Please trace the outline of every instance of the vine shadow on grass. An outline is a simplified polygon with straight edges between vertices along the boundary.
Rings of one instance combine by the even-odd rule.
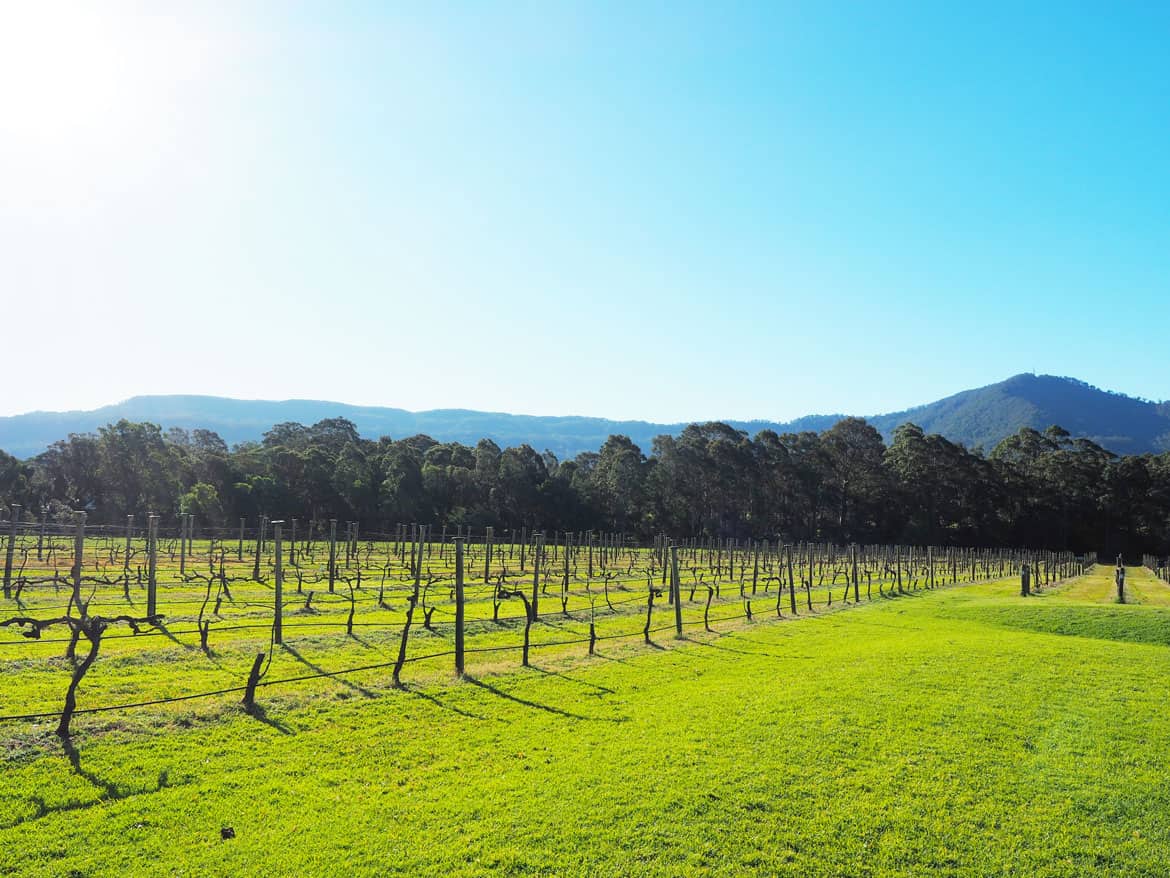
[[[614,718],[589,716],[568,711],[561,708],[523,698],[503,690],[487,682],[469,675],[465,675],[464,680],[469,683],[499,697],[521,705],[539,710],[565,718],[580,720],[618,723],[625,722],[627,718],[623,717]]]
[[[82,765],[80,752],[73,741],[70,733],[60,737],[64,754],[70,763],[72,771],[100,791],[97,799],[88,802],[76,800],[50,806],[40,795],[30,795],[29,800],[34,804],[34,812],[0,825],[0,829],[9,829],[29,821],[34,821],[53,814],[81,810],[115,801],[119,801],[142,795],[148,795],[173,787],[185,785],[186,781],[177,784],[172,782],[166,770],[160,771],[154,787],[138,790],[123,790],[116,783],[104,779]]]
[[[322,668],[318,665],[303,657],[292,645],[285,643],[283,647],[292,657],[316,673],[334,680],[367,698],[375,698],[376,694],[370,690]]]
[[[253,718],[275,729],[282,734],[290,736],[295,735],[295,731],[284,722],[268,715],[266,709],[258,703],[255,703],[250,706],[244,708],[246,713]]]
[[[781,660],[789,660],[791,656],[777,654],[759,650],[748,650],[738,649],[722,644],[716,642],[687,638],[690,643],[707,648],[730,653],[752,657],[760,657],[771,658]]]
[[[483,721],[489,718],[469,711],[468,711],[447,702],[433,695],[427,693],[418,688],[404,685],[401,691],[424,700],[430,702],[443,709],[448,710],[465,717]]]
[[[615,694],[615,690],[607,687],[574,677],[568,675],[561,672],[535,665],[530,665],[529,669],[535,672],[549,676],[556,677],[584,686],[597,690],[600,694]]]

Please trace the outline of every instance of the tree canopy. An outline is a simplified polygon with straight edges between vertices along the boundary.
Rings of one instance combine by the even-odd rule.
[[[676,437],[659,435],[647,454],[625,435],[610,436],[599,449],[563,461],[525,444],[502,449],[486,438],[473,446],[438,442],[426,435],[369,440],[343,417],[310,424],[278,423],[258,442],[229,446],[211,430],[171,430],[122,420],[91,433],[74,434],[25,463],[0,451],[0,502],[21,504],[29,517],[84,508],[93,522],[121,523],[127,514],[191,512],[207,528],[261,516],[323,521],[329,518],[362,522],[364,530],[388,530],[398,523],[609,531],[645,538],[661,532],[684,536],[982,545],[1026,545],[1059,549],[1165,553],[1170,551],[1170,453],[1119,457],[1054,425],[1043,432],[1024,427],[985,455],[908,423],[898,428],[889,444],[864,419],[845,418],[823,433],[762,431],[754,436],[721,422],[690,424]]]

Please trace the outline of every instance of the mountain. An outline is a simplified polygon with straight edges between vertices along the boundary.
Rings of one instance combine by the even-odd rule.
[[[1039,430],[1058,424],[1076,437],[1087,438],[1121,455],[1170,450],[1170,403],[1156,403],[1102,390],[1072,378],[1044,375],[1020,374],[993,385],[962,392],[938,401],[897,413],[876,416],[867,419],[888,438],[897,426],[908,421],[918,424],[928,433],[938,433],[973,448],[980,446],[989,451],[1002,439],[1026,426]]]
[[[648,453],[653,437],[666,433],[677,435],[686,424],[659,424],[642,421],[616,421],[599,418],[535,416],[448,409],[419,412],[312,400],[250,401],[208,396],[141,396],[90,411],[36,412],[0,418],[0,448],[21,458],[32,456],[71,433],[90,432],[120,419],[155,422],[164,428],[212,429],[230,444],[257,439],[274,424],[291,421],[308,424],[333,416],[351,419],[363,435],[372,438],[386,435],[399,438],[424,432],[438,440],[472,444],[487,436],[503,447],[527,443],[540,451],[548,449],[563,459],[587,450],[596,451],[610,434],[625,434]],[[1170,406],[1103,391],[1071,378],[1025,374],[908,410],[866,418],[889,439],[897,425],[910,421],[972,447],[992,448],[1001,439],[1026,425],[1040,430],[1055,424],[1122,454],[1170,449]],[[727,421],[731,425],[752,434],[764,429],[786,432],[828,429],[844,415],[815,415],[784,423],[761,421]]]

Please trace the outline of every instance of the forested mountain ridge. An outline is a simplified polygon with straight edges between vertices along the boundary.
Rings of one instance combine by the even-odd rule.
[[[909,424],[899,426],[889,444],[863,419],[845,418],[822,433],[759,431],[753,436],[719,422],[689,425],[677,436],[659,435],[647,454],[624,435],[610,436],[600,448],[563,460],[525,444],[502,449],[488,438],[471,445],[438,442],[426,435],[366,440],[346,418],[330,418],[308,426],[285,421],[266,432],[262,441],[229,448],[216,433],[121,421],[61,440],[27,462],[0,452],[0,508],[28,520],[72,521],[74,510],[84,510],[93,524],[121,524],[154,511],[169,524],[179,512],[191,513],[202,527],[220,528],[263,516],[314,522],[356,521],[366,534],[411,522],[530,530],[620,532],[646,541],[656,534],[812,541],[1042,547],[1133,554],[1170,552],[1170,452],[1119,457],[1054,425],[1041,433],[1026,426],[985,455]]]
[[[72,433],[87,433],[119,420],[155,423],[164,428],[213,430],[230,445],[258,440],[275,424],[289,422],[308,424],[339,417],[352,421],[365,439],[426,434],[440,441],[472,445],[485,437],[504,447],[527,444],[566,459],[585,451],[597,451],[610,435],[624,435],[647,451],[656,435],[681,435],[686,423],[666,424],[571,416],[535,416],[453,409],[412,412],[402,409],[307,400],[254,401],[208,396],[141,396],[90,411],[36,412],[0,418],[0,448],[21,459],[34,456]],[[1057,423],[1079,438],[1087,438],[1120,455],[1170,450],[1170,406],[1100,390],[1073,378],[1021,374],[990,386],[964,391],[947,398],[904,411],[867,417],[888,442],[899,425],[909,422],[971,448],[989,449],[1024,426],[1040,430]],[[811,415],[788,422],[728,420],[724,422],[751,435],[768,428],[778,433],[827,430],[845,415]]]
[[[988,452],[1003,439],[1026,427],[1041,431],[1057,423],[1077,438],[1088,439],[1118,454],[1156,453],[1170,449],[1170,403],[1157,403],[1099,389],[1073,378],[1042,375],[1020,374],[993,385],[965,391],[929,404],[896,413],[867,418],[888,440],[900,424],[913,421],[929,433],[936,433],[971,448],[982,447]]]

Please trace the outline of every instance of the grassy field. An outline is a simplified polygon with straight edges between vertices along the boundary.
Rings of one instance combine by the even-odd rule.
[[[469,679],[457,682],[441,659],[415,664],[407,691],[391,690],[386,668],[261,692],[262,712],[249,716],[226,698],[78,717],[75,760],[62,756],[49,722],[0,723],[5,770],[0,775],[0,873],[24,875],[475,874],[1110,875],[1160,875],[1170,860],[1167,699],[1170,694],[1170,588],[1135,567],[1129,570],[1130,606],[1112,603],[1112,569],[1098,568],[1088,576],[1024,600],[1014,581],[961,585],[889,598],[777,621],[773,612],[719,622],[716,635],[691,625],[681,641],[665,630],[647,647],[638,638],[603,641],[592,658],[579,645],[537,653],[531,669],[518,669],[514,653],[478,657]],[[234,684],[253,643],[245,642],[204,657],[190,643],[150,646],[129,638],[111,642],[85,684],[81,705],[188,687],[193,660],[209,665],[197,683],[213,683],[217,662]],[[57,702],[66,677],[59,647],[2,659],[3,712]],[[385,661],[392,637],[379,631],[340,646],[308,631],[277,656],[282,673],[313,663],[345,668],[371,654]],[[515,643],[514,628],[491,635]]]
[[[395,658],[414,580],[407,551],[399,558],[388,543],[369,544],[360,561],[340,561],[333,590],[329,590],[324,545],[299,557],[295,568],[286,557],[283,594],[283,647],[270,649],[275,601],[272,549],[262,558],[261,581],[253,580],[253,559],[226,552],[223,586],[218,579],[220,556],[199,542],[182,575],[174,541],[159,556],[158,608],[164,623],[137,636],[120,623],[103,636],[99,659],[79,690],[81,710],[242,688],[257,652],[268,654],[262,688],[294,679],[301,701],[336,687],[333,681],[314,682],[303,677],[385,664]],[[666,597],[664,572],[648,549],[629,549],[603,567],[583,555],[572,559],[566,580],[563,556],[550,553],[541,569],[538,621],[529,632],[533,655],[548,661],[587,650],[592,619],[599,644],[642,641],[648,618],[652,634],[674,633],[676,619]],[[752,614],[754,618],[838,608],[848,599],[849,556],[820,554],[811,561],[798,552],[792,566],[795,588],[782,588],[789,567],[779,555],[764,556],[757,573],[748,554],[739,553],[734,571],[696,552],[679,553],[683,628],[689,634],[710,625],[721,631]],[[470,547],[465,571],[467,668],[478,675],[520,665],[526,608],[517,591],[531,599],[534,573],[530,554],[524,567],[515,546],[498,546],[485,584],[482,546]],[[0,689],[0,715],[50,715],[59,711],[71,664],[62,658],[70,631],[62,624],[30,641],[19,627],[0,628],[0,664],[14,684]],[[451,669],[455,615],[453,546],[426,557],[419,603],[408,644],[403,679],[425,681],[440,679]],[[86,552],[81,593],[91,615],[144,617],[147,612],[146,589],[131,566],[128,578],[117,556],[121,540],[90,540]],[[20,566],[30,583],[0,605],[0,623],[14,615],[42,619],[62,616],[70,602],[71,541],[59,542],[56,555]],[[857,597],[864,603],[892,592],[918,591],[930,584],[921,553],[915,563],[903,556],[896,572],[879,551],[858,567]],[[996,576],[1004,561],[948,569],[944,560],[936,558],[935,581],[978,581]],[[200,650],[199,620],[209,622],[207,652]],[[492,599],[501,580],[512,596],[498,602]],[[647,607],[649,585],[656,587],[655,606]]]

